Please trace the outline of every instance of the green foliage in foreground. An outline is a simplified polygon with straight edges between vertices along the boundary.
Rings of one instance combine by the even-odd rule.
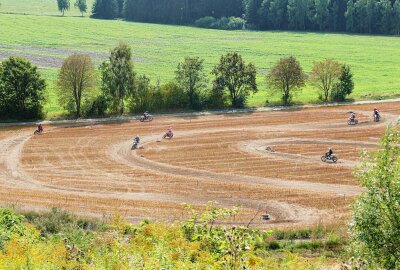
[[[264,106],[266,101],[273,105],[280,102],[280,95],[270,95],[265,80],[266,73],[280,58],[290,55],[296,56],[306,73],[311,72],[312,62],[331,58],[350,66],[354,76],[355,88],[350,98],[359,99],[376,99],[400,96],[400,55],[398,51],[400,47],[400,39],[396,37],[360,36],[354,35],[289,32],[226,31],[203,29],[190,27],[132,23],[122,21],[96,20],[80,17],[79,10],[75,9],[78,17],[42,16],[29,16],[0,14],[0,34],[2,41],[0,52],[10,54],[26,54],[40,62],[45,59],[47,63],[60,62],[74,52],[95,54],[95,61],[97,65],[108,58],[110,49],[115,47],[121,40],[127,42],[133,49],[134,64],[137,74],[145,74],[155,83],[159,78],[162,85],[174,79],[176,66],[185,57],[198,57],[204,60],[204,67],[211,85],[213,77],[210,73],[222,54],[232,51],[240,53],[247,63],[253,63],[257,69],[257,81],[259,92],[249,97],[248,106]],[[57,68],[44,63],[39,65],[48,85],[48,101],[45,107],[49,117],[63,112],[57,101],[55,94],[55,83],[57,75]],[[317,102],[317,90],[308,84],[302,91],[293,97],[293,103]],[[22,1],[2,0],[1,11],[13,3]],[[56,14],[57,12],[56,1],[51,1]],[[47,31],[42,31],[45,24]]]
[[[359,197],[354,206],[353,222],[351,226],[355,240],[361,247],[363,253],[363,257],[367,257],[371,263],[375,263],[385,269],[400,269],[400,203],[400,125],[388,128],[384,137],[380,142],[380,149],[375,152],[371,153],[365,155],[359,174],[360,183],[365,189],[364,194]]]
[[[232,226],[221,227],[214,224],[237,214],[237,209],[221,209],[210,203],[204,212],[197,212],[191,206],[186,206],[190,217],[184,222],[171,224],[155,223],[144,221],[139,225],[132,225],[123,221],[121,217],[116,216],[107,222],[80,219],[58,208],[42,214],[27,212],[22,216],[9,209],[0,209],[0,269],[172,269],[269,269],[273,270],[286,269],[317,269],[336,261],[327,259],[322,255],[331,252],[339,253],[345,243],[337,236],[333,237],[328,230],[321,227],[314,229],[292,230],[262,231]]]

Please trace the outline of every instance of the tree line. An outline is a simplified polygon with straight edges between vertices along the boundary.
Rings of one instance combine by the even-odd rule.
[[[120,18],[131,21],[147,22],[169,24],[194,24],[201,27],[228,29],[241,29],[245,25],[248,29],[273,30],[320,31],[400,35],[400,0],[95,0],[92,9],[92,18],[111,19]],[[70,8],[70,0],[57,0],[59,10],[63,13]],[[75,5],[82,13],[87,12],[86,0],[76,0]]]
[[[180,110],[195,110],[245,107],[249,94],[258,92],[257,78],[257,68],[251,63],[246,63],[240,54],[232,52],[222,55],[209,75],[204,68],[204,60],[197,57],[185,57],[175,68],[175,79],[162,85],[160,81],[153,83],[149,77],[144,74],[137,74],[132,59],[132,49],[125,43],[121,43],[111,50],[109,58],[97,68],[89,55],[81,54],[74,54],[65,59],[58,73],[56,89],[59,104],[73,117],[115,115],[122,114],[128,111],[132,113],[147,111],[158,112]],[[295,95],[308,83],[314,86],[320,100],[324,102],[335,101],[343,101],[354,89],[353,75],[349,66],[332,59],[327,59],[314,63],[311,73],[307,75],[294,55],[279,60],[265,77],[265,82],[269,90],[268,95],[280,95],[283,105],[291,104]],[[35,66],[26,59],[12,56],[0,63],[0,114],[2,118],[31,119],[43,117],[43,105],[46,100],[45,95],[46,83]]]

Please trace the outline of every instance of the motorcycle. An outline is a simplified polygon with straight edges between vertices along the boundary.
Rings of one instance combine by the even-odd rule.
[[[43,133],[43,131],[41,130],[36,129],[34,132],[34,135],[39,135]]]
[[[172,131],[168,131],[168,132],[164,134],[163,139],[169,138],[169,139],[173,138],[174,135]]]
[[[139,122],[145,122],[146,121],[150,122],[153,121],[153,116],[149,115],[148,116],[144,117],[146,116],[141,116],[139,120],[141,121]]]
[[[379,122],[381,117],[380,114],[375,114],[373,115],[374,119],[375,122]]]
[[[140,139],[135,139],[133,142],[131,149],[132,150],[136,150],[138,147],[138,145],[140,141]]]
[[[131,148],[131,150],[136,150],[138,145],[138,143],[134,142]]]
[[[332,155],[328,156],[324,155],[321,157],[321,161],[324,162],[333,161],[331,162],[335,163],[339,160],[338,159],[335,155]]]
[[[349,118],[347,122],[349,126],[350,125],[354,125],[358,124],[358,119],[353,118],[355,119]]]

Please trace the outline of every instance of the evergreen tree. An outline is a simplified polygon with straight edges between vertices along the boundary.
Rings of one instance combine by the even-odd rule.
[[[327,30],[328,26],[329,11],[328,6],[329,8],[329,0],[315,0],[315,15],[314,19],[320,31],[323,31]]]
[[[379,27],[380,33],[388,34],[392,33],[393,27],[393,22],[394,18],[393,17],[394,13],[391,1],[389,0],[381,0],[378,4],[379,13],[380,19]]]
[[[399,35],[400,35],[400,0],[396,0],[393,7],[393,28],[394,34]]]
[[[306,28],[307,13],[309,0],[288,0],[287,13],[288,11],[288,25],[289,29],[298,30],[305,30]]]
[[[288,0],[272,0],[271,3],[269,11],[271,16],[271,21],[273,29],[280,29],[282,30],[287,29],[288,22],[287,17],[287,12]]]
[[[92,16],[93,18],[106,19],[113,19],[118,17],[118,5],[117,0],[95,0],[92,10]]]
[[[246,4],[245,13],[248,24],[257,25],[259,24],[260,20],[258,13],[261,7],[262,1],[263,0],[246,0]]]
[[[355,32],[356,30],[356,22],[357,24],[356,17],[356,13],[355,9],[354,2],[353,0],[349,0],[347,4],[347,10],[345,14],[346,20],[346,30],[349,32]]]
[[[347,65],[343,65],[341,71],[341,76],[340,74],[339,80],[334,86],[331,93],[331,99],[334,101],[344,101],[346,97],[347,96],[351,94],[354,88],[354,86],[353,75],[349,66]]]

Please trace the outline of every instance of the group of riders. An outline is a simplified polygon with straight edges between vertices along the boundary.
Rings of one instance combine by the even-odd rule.
[[[333,152],[332,148],[328,148],[328,150],[323,157],[325,157],[325,160],[332,160],[336,162],[335,160],[337,160],[333,153]],[[140,142],[140,138],[138,134],[133,140],[132,149],[137,149],[138,146]],[[164,140],[166,138],[172,138],[174,134],[172,128],[170,127],[163,136]],[[380,114],[377,108],[375,107],[373,111],[373,113],[374,121],[378,122],[380,119]],[[356,114],[353,112],[351,112],[348,122],[351,123],[357,123]],[[40,122],[37,126],[37,129],[34,134],[39,134],[43,133],[44,129],[42,124]],[[148,111],[145,111],[141,119],[146,120],[150,119],[151,116]]]
[[[332,148],[328,148],[328,150],[325,154],[322,159],[325,160],[330,160],[334,162],[336,162],[337,159],[336,156],[334,156]],[[357,118],[356,120],[356,115],[354,112],[350,112],[350,116],[348,120],[348,123],[351,124],[357,124],[358,122]],[[373,111],[373,115],[374,119],[375,122],[379,122],[381,117],[380,114],[379,110],[375,107]]]

